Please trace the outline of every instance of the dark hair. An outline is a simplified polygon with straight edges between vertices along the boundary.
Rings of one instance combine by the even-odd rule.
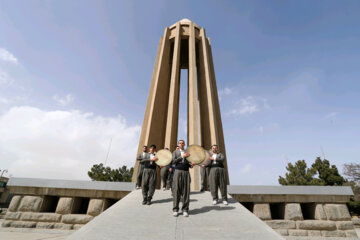
[[[178,143],[181,141],[183,141],[185,145],[185,140],[181,139],[177,141],[179,142]]]
[[[165,150],[169,150],[169,148],[165,148]]]
[[[218,147],[218,145],[217,144],[213,144],[211,147],[215,146]]]
[[[147,146],[146,145],[142,146],[147,148]]]
[[[149,148],[152,148],[156,149],[156,145],[154,144],[153,144],[149,146],[151,147]]]

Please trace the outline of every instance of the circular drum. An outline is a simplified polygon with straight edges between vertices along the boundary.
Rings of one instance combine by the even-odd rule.
[[[192,163],[198,164],[202,163],[205,159],[206,155],[205,156],[205,151],[201,146],[197,145],[193,144],[195,145],[190,145],[186,150],[185,152],[190,154],[189,158],[188,156],[187,159],[188,161]]]
[[[156,155],[156,156],[158,159],[155,163],[160,166],[166,166],[170,164],[172,160],[172,154],[169,150],[165,149],[161,149],[163,150],[158,151]]]
[[[211,156],[208,150],[204,150],[205,154],[205,159],[202,163],[202,165],[205,165],[206,166],[210,164],[211,162],[210,158]]]

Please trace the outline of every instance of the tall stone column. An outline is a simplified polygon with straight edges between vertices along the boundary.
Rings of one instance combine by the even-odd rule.
[[[189,30],[189,67],[188,74],[189,72],[188,82],[188,145],[199,144],[199,123],[198,100],[197,75],[196,62],[196,47],[195,30],[194,23],[190,21]],[[199,181],[200,171],[198,166],[194,166],[190,171],[191,179],[192,179],[191,184],[191,189],[196,190],[200,190]]]
[[[180,80],[180,61],[181,39],[181,27],[180,22],[176,23],[174,44],[171,75],[170,81],[169,100],[168,106],[167,119],[165,139],[165,147],[173,151],[177,143],[178,126],[179,104]]]
[[[188,77],[187,116],[188,122],[187,145],[197,144],[201,145],[208,150],[212,144],[218,144],[222,153],[226,156],[224,139],[221,118],[211,46],[209,39],[206,37],[205,30],[186,18],[165,29],[164,36],[160,40],[147,102],[141,134],[139,142],[138,155],[142,150],[142,145],[156,144],[158,149],[169,148],[172,152],[178,140],[177,138],[179,117],[180,69],[188,69]],[[197,165],[190,170],[191,178],[191,190],[199,190],[200,186],[200,170]],[[136,181],[138,162],[136,161],[134,170],[133,181]],[[157,187],[160,187],[160,173],[158,177]],[[225,158],[225,167],[227,170],[227,164]]]
[[[148,145],[155,144],[160,151],[164,146],[167,116],[170,81],[169,82],[170,68],[170,64],[169,60],[170,52],[170,46],[171,44],[169,39],[170,33],[170,28],[165,28],[164,35],[160,40],[159,47],[150,88],[144,117],[142,129],[139,142],[137,155],[139,155],[144,145]],[[139,162],[136,160],[132,181],[136,182],[137,173]],[[160,177],[157,178],[157,187],[160,187]],[[160,172],[158,169],[158,176],[160,176]]]

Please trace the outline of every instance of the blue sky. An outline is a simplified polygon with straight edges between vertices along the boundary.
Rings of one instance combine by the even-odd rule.
[[[304,159],[310,164],[324,152],[327,159],[341,170],[344,163],[359,162],[360,144],[360,77],[360,2],[354,1],[112,1],[0,1],[0,149],[1,169],[8,168],[13,176],[46,177],[77,179],[87,179],[86,172],[91,165],[105,160],[111,137],[113,139],[107,163],[115,167],[123,164],[132,165],[135,155],[159,40],[166,27],[184,18],[188,18],[205,29],[212,42],[214,62],[220,100],[231,184],[277,184],[278,175],[284,175],[286,163]],[[181,125],[185,120],[185,115],[181,112]],[[180,136],[185,134],[180,129]]]

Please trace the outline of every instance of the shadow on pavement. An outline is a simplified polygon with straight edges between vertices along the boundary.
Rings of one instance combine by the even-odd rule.
[[[168,198],[164,199],[156,200],[152,201],[152,204],[164,203],[168,202],[172,202],[173,200],[173,198]]]
[[[173,198],[168,198],[164,199],[156,200],[152,201],[152,204],[157,204],[171,202],[173,201]],[[196,199],[190,199],[190,202],[195,202],[199,200]],[[182,202],[181,199],[180,202]]]
[[[189,211],[189,214],[194,215],[200,214],[212,211],[222,211],[231,210],[235,209],[235,207],[229,206],[222,207],[218,206],[205,206],[203,207],[198,209],[194,209]]]

